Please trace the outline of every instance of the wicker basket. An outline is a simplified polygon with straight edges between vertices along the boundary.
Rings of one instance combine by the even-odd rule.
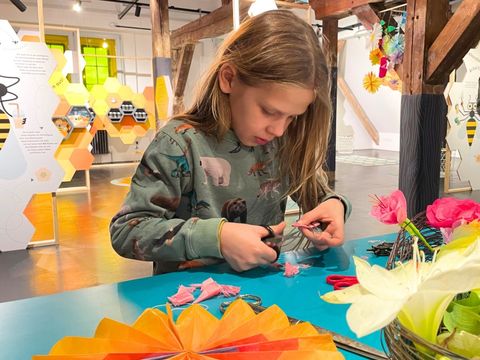
[[[416,335],[404,327],[396,320],[384,328],[383,332],[386,344],[390,352],[389,357],[394,360],[430,359],[434,360],[439,359],[439,355],[444,356],[451,360],[466,360],[466,358],[451,352],[446,349],[431,343]],[[394,244],[387,263],[387,268],[392,269],[397,261],[406,261],[412,259],[412,239],[407,231],[401,229]],[[441,245],[443,241],[441,232],[437,229],[427,225],[425,211],[417,215],[411,220],[419,230],[430,245],[434,247]],[[433,255],[429,249],[422,245],[423,243],[419,241],[419,248],[425,252],[427,259]]]

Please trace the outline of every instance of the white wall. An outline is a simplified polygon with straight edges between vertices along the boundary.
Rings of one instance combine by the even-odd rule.
[[[375,145],[339,89],[338,91],[337,108],[337,135],[350,135],[353,131],[354,149],[369,149],[376,148],[386,150],[399,151],[400,115],[401,93],[384,86],[381,86],[378,92],[374,94],[367,92],[363,87],[363,77],[370,71],[378,72],[378,66],[374,67],[370,64],[369,55],[370,49],[367,44],[367,34],[360,37],[353,36],[347,39],[343,53],[339,60],[339,76],[343,76],[345,80],[367,115],[378,131],[380,136],[380,145]]]

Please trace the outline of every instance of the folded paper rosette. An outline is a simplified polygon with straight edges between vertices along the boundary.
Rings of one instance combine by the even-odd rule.
[[[169,305],[166,314],[157,309],[146,309],[131,326],[106,318],[100,321],[93,338],[74,337],[68,336],[61,339],[53,347],[48,355],[35,355],[32,360],[54,359],[59,360],[94,360],[181,359],[194,359],[198,360],[219,359],[245,360],[250,359],[277,360],[303,360],[318,359],[331,360],[344,359],[343,355],[338,352],[330,334],[319,334],[310,323],[302,323],[291,325],[285,313],[275,304],[257,315],[246,302],[240,299],[233,302],[227,309],[222,318],[218,319],[198,304],[193,305],[184,310],[174,322]]]

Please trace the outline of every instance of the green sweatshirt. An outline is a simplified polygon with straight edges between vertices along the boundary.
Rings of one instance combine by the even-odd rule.
[[[277,180],[275,175],[277,166],[275,141],[264,146],[246,147],[241,144],[233,131],[229,131],[221,142],[200,132],[187,123],[177,120],[170,120],[158,133],[147,149],[132,179],[131,187],[121,210],[111,221],[110,230],[113,247],[121,256],[154,262],[154,273],[173,271],[182,268],[214,263],[223,258],[219,246],[218,229],[223,219],[234,222],[274,225],[283,220],[287,200],[282,197],[289,184]],[[347,218],[351,210],[348,200],[342,197]],[[323,194],[322,202],[336,194]]]

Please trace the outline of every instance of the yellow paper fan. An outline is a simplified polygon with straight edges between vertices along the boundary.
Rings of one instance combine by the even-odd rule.
[[[106,318],[99,323],[93,338],[75,337],[64,337],[55,344],[48,355],[35,355],[32,360],[52,359],[59,360],[137,360],[161,356],[174,360],[240,360],[253,359],[276,360],[308,360],[312,359],[337,360],[344,359],[343,355],[338,352],[330,334],[319,334],[313,326],[307,323],[291,325],[285,313],[275,304],[259,314],[255,314],[247,303],[240,299],[233,302],[227,309],[220,321],[197,303],[184,310],[175,321],[168,305],[166,314],[156,309],[146,309],[131,326]]]
[[[384,56],[382,52],[379,48],[373,49],[370,53],[369,57],[372,65],[376,65],[380,64],[380,59]]]
[[[363,82],[363,87],[368,91],[371,93],[376,93],[382,84],[382,83],[381,79],[372,72],[370,72],[364,77]]]

